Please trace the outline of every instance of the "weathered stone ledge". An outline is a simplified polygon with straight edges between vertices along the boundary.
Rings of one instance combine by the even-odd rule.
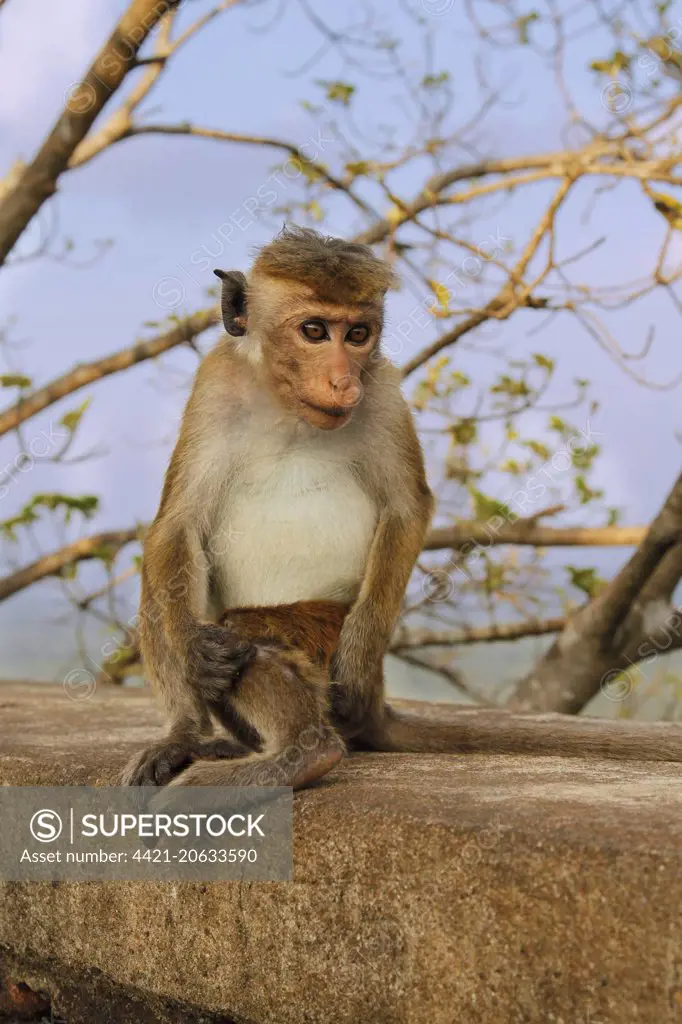
[[[295,877],[292,883],[84,883],[8,883],[0,888],[0,976],[50,994],[53,1013],[67,1016],[69,1024],[175,1022],[215,1024],[389,1024],[665,1024],[682,1021],[682,792],[679,765],[487,756],[356,755],[295,801]],[[160,714],[147,693],[100,690],[89,700],[72,702],[60,687],[0,683],[0,784],[108,784],[126,758],[160,729]]]

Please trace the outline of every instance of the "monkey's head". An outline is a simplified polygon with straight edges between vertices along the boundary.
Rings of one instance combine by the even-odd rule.
[[[245,336],[247,354],[258,364],[281,403],[301,419],[318,428],[332,431],[347,424],[361,399],[368,365],[377,351],[383,324],[385,294],[393,280],[392,268],[365,246],[322,235],[308,228],[285,228],[275,240],[260,250],[247,279],[241,272],[214,271],[222,281],[222,312],[225,329],[233,336]]]

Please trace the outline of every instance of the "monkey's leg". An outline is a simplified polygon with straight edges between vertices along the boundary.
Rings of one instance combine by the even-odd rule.
[[[353,742],[353,748],[391,752],[528,754],[603,758],[621,760],[667,761],[682,762],[682,725],[675,723],[648,723],[619,720],[615,721],[558,714],[524,715],[498,710],[452,710],[446,720],[403,713],[385,704],[381,714],[368,721],[363,731]]]
[[[231,758],[244,755],[259,745],[249,741],[248,735],[238,735],[237,740],[221,738],[210,739],[213,728],[207,705],[207,699],[218,694],[241,672],[256,653],[249,645],[243,644],[227,651],[218,662],[218,668],[213,676],[206,674],[202,681],[203,699],[194,690],[187,688],[181,698],[176,701],[170,728],[167,735],[149,746],[130,760],[119,777],[119,784],[129,786],[162,786],[168,784],[172,778],[197,759],[203,757]],[[219,670],[223,678],[217,676]]]
[[[299,651],[284,651],[273,645],[256,643],[257,654],[237,683],[226,692],[221,702],[213,706],[214,714],[241,740],[247,740],[257,751],[237,760],[211,762],[195,761],[171,785],[195,786],[292,786],[297,789],[316,781],[332,769],[345,755],[344,743],[329,721],[327,706],[329,683],[325,673],[314,665]]]
[[[346,752],[338,736],[333,736],[312,750],[306,751],[294,744],[271,756],[266,753],[256,754],[230,761],[196,761],[172,780],[170,786],[233,786],[237,787],[256,786],[269,787],[290,786],[296,789],[301,789],[319,780],[340,762]]]

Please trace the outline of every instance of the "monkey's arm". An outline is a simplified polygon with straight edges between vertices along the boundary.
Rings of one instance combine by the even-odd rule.
[[[123,782],[139,784],[162,784],[193,758],[204,737],[211,732],[210,703],[219,695],[256,651],[237,640],[230,630],[209,620],[209,562],[202,539],[211,510],[206,495],[217,493],[213,482],[204,478],[212,463],[201,458],[202,447],[216,426],[211,420],[211,381],[219,381],[224,355],[219,345],[201,365],[184,417],[179,438],[168,467],[158,513],[145,538],[142,574],[139,632],[145,670],[164,699],[169,723],[167,737],[144,752],[125,771]],[[226,406],[222,390],[217,397],[217,404]]]
[[[402,473],[394,483],[397,500],[387,502],[380,512],[377,528],[371,545],[365,574],[358,597],[344,623],[332,668],[334,713],[345,735],[349,737],[359,732],[368,720],[381,715],[384,701],[383,674],[383,659],[390,642],[405,591],[416,561],[421,552],[433,509],[433,498],[427,484],[422,452],[409,412],[405,405],[397,439]]]

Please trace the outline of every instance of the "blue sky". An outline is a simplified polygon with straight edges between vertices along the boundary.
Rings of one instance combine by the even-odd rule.
[[[115,244],[93,265],[80,270],[48,260],[32,261],[0,272],[0,327],[14,317],[5,369],[21,369],[41,384],[80,361],[90,361],[153,333],[141,324],[164,316],[155,300],[164,279],[178,279],[184,292],[178,314],[206,304],[205,290],[215,279],[192,264],[191,255],[204,245],[215,246],[215,232],[271,174],[279,158],[275,151],[192,139],[152,136],[125,141],[62,180],[57,200],[44,209],[17,248],[23,254],[57,217],[61,234],[75,239],[74,261],[89,260],[98,239],[111,238]],[[269,25],[277,5],[266,3],[255,9],[229,11],[179,55],[147,105],[149,120],[168,122],[190,119],[204,126],[279,136],[304,144],[319,135],[299,101],[320,98],[317,80],[341,78],[359,83],[355,128],[372,143],[389,120],[405,140],[412,122],[398,86],[383,77],[368,79],[328,51],[302,73],[294,74],[320,49],[320,36],[296,4],[286,4],[284,16]],[[195,359],[188,353],[175,353],[161,367],[145,364],[120,378],[113,377],[48,411],[27,429],[39,431],[91,395],[79,453],[97,444],[108,452],[103,457],[67,466],[40,465],[16,481],[0,504],[0,519],[12,515],[38,489],[101,494],[103,511],[90,530],[127,526],[152,516]],[[682,428],[679,391],[655,392],[634,383],[573,322],[559,320],[540,338],[526,336],[536,314],[524,314],[502,329],[495,343],[520,354],[543,348],[560,362],[558,393],[569,394],[573,376],[590,377],[603,406],[595,425],[605,452],[596,482],[605,487],[610,503],[623,506],[625,522],[643,522],[654,514],[678,471],[681,447],[674,434]],[[116,0],[10,0],[0,15],[0,176],[18,155],[29,159],[56,118],[68,88],[78,80],[125,4]],[[634,185],[605,196],[589,224],[580,222],[588,190],[565,211],[561,239],[567,255],[608,231],[608,243],[584,264],[584,277],[603,282],[634,278],[647,270],[664,229]],[[525,60],[500,54],[491,71],[501,86],[503,103],[476,138],[479,151],[495,157],[560,147],[560,105],[546,71],[530,53]],[[47,666],[70,661],[58,584],[53,581],[1,605],[0,624],[6,659],[0,674],[46,672]],[[666,382],[682,371],[679,319],[666,299],[657,297],[614,317],[610,324],[625,349],[639,349],[653,319],[658,338],[644,366],[649,379]],[[471,59],[474,37],[456,4],[437,20],[435,67],[449,70],[462,121],[475,106]],[[552,189],[539,186],[501,206],[480,223],[480,239],[495,231],[522,242]],[[273,220],[236,230],[216,262],[223,267],[246,267],[251,249],[273,234]],[[407,61],[416,68],[421,55],[413,22],[391,0],[376,0],[377,21],[401,36]],[[599,40],[579,42],[570,81],[588,109],[598,113],[598,95],[585,65],[599,47]],[[329,229],[349,235],[363,225],[351,206],[336,202],[332,208]],[[484,379],[492,370],[491,361],[462,349],[456,355],[457,366]],[[391,297],[390,318],[396,324],[415,303],[414,291]],[[398,180],[407,197],[421,184],[417,167]],[[331,138],[321,159],[337,167],[341,148]],[[187,0],[182,15],[187,20],[208,7],[204,0]],[[51,528],[36,533],[46,550],[62,540]],[[0,441],[0,466],[14,457],[14,439]],[[334,18],[339,5],[326,0],[315,8]],[[11,555],[20,561],[33,557],[29,543]],[[40,621],[40,645],[26,643]],[[622,553],[604,555],[604,565],[616,565]],[[433,330],[414,341],[418,348],[433,336]]]

